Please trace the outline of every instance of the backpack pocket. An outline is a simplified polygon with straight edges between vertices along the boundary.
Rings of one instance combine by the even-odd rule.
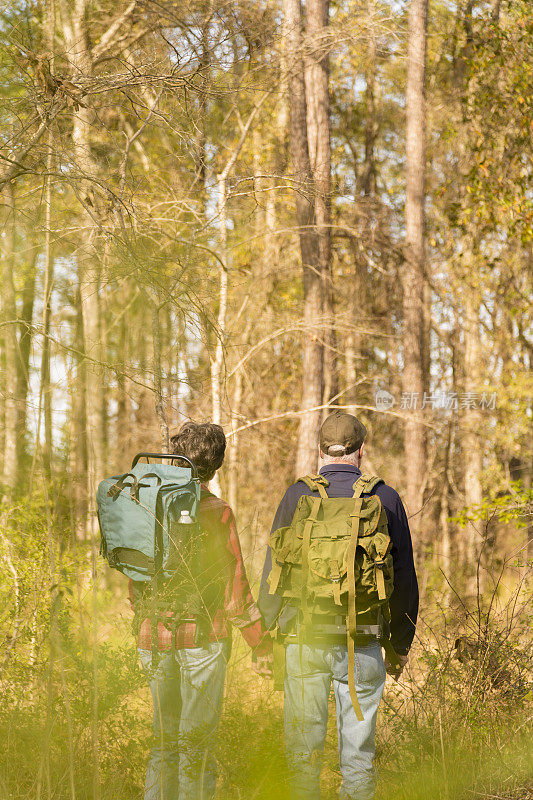
[[[278,529],[272,533],[270,540],[270,546],[273,558],[278,563],[297,564],[301,564],[302,556],[302,542],[301,537],[294,536],[294,532],[290,525]]]
[[[346,558],[349,541],[346,537],[332,538],[312,539],[310,543],[308,562],[309,572],[307,584],[309,590],[315,597],[331,599],[337,605],[341,605],[341,595],[347,591],[347,562]]]
[[[98,516],[102,539],[102,551],[107,558],[110,565],[134,580],[141,581],[149,581],[155,570],[155,519],[150,507],[155,504],[157,486],[142,489],[139,499],[135,500],[131,497],[129,486],[118,492],[111,491],[120,476],[101,481],[97,492]]]
[[[359,567],[358,592],[358,611],[368,610],[372,607],[383,603],[390,598],[393,590],[393,561],[391,553],[392,543],[388,533],[379,530],[371,535],[359,538],[356,556],[356,563]]]

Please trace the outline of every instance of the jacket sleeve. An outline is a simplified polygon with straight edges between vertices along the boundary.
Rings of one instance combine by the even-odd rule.
[[[225,613],[228,620],[236,627],[240,629],[244,639],[256,655],[268,654],[272,647],[271,637],[266,629],[258,607],[253,598],[246,573],[234,516],[230,508],[226,506],[222,520],[228,531],[227,546],[233,566],[232,573],[232,579],[228,582],[225,595]]]
[[[272,556],[270,546],[268,546],[266,553],[261,580],[258,603],[261,612],[265,621],[267,628],[272,628],[275,624],[283,604],[282,598],[276,594],[269,594],[269,587],[268,580],[272,567]],[[271,533],[281,527],[287,526],[291,523],[297,503],[298,495],[296,497],[293,484],[286,492],[277,509],[271,529]]]
[[[398,654],[405,655],[409,651],[414,637],[418,613],[419,596],[417,579],[414,562],[411,535],[406,513],[402,501],[395,491],[392,502],[388,503],[387,514],[389,522],[389,531],[393,544],[392,552],[394,567],[394,590],[389,602],[391,614],[391,643]]]

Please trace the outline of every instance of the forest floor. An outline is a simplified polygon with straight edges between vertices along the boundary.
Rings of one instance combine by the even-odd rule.
[[[100,598],[97,657],[98,691],[98,722],[95,726],[94,653],[84,640],[88,633],[72,617],[72,636],[67,635],[68,620],[60,615],[61,652],[56,651],[52,670],[46,657],[31,669],[14,658],[2,685],[3,702],[0,708],[0,800],[141,800],[146,762],[150,746],[152,711],[150,694],[142,674],[130,628],[130,615],[122,584],[111,583]],[[513,672],[509,665],[515,651],[520,654],[520,640],[505,655],[504,679],[482,678],[478,665],[462,664],[450,650],[429,640],[415,642],[408,671],[397,685],[389,677],[378,720],[376,763],[379,775],[376,800],[533,800],[533,753],[531,743],[531,694],[525,688],[522,665]],[[256,675],[250,667],[250,653],[237,631],[227,674],[226,693],[215,754],[219,771],[216,800],[289,800],[283,740],[282,694],[273,690],[272,682]],[[322,772],[323,800],[335,800],[340,782],[334,704],[332,700]]]

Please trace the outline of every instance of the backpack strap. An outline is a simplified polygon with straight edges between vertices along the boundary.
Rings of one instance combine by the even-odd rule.
[[[353,485],[354,492],[353,497],[357,498],[364,494],[368,494],[377,484],[384,482],[377,476],[362,474]]]
[[[329,486],[329,480],[323,476],[319,474],[315,475],[308,475],[298,478],[297,482],[303,482],[313,491],[318,491],[322,499],[328,499],[328,496],[325,490],[325,487]]]
[[[308,606],[308,598],[307,583],[309,568],[309,551],[312,527],[318,520],[318,514],[322,500],[327,497],[323,484],[312,479],[322,476],[306,476],[304,480],[312,489],[311,482],[313,482],[319,492],[320,496],[312,499],[311,511],[305,522],[302,539],[302,567],[300,607],[302,616],[299,634],[299,657],[301,670],[303,668],[303,647],[305,634],[311,630],[311,613]]]
[[[313,500],[310,514],[305,523],[303,531],[302,544],[302,572],[301,595],[302,625],[302,630],[310,625],[310,613],[308,607],[308,599],[307,584],[309,565],[309,551],[312,527],[318,520],[318,512],[322,501],[322,497],[315,497]]]
[[[348,681],[349,691],[355,713],[358,720],[363,721],[364,719],[357,696],[355,685],[355,651],[354,638],[356,634],[356,622],[357,614],[356,603],[355,558],[359,534],[360,518],[363,500],[359,495],[355,495],[353,510],[350,515],[351,521],[351,536],[347,552],[348,605],[347,630],[348,670]]]

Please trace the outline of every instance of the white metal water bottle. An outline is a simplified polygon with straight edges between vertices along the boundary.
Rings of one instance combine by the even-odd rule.
[[[180,517],[178,523],[181,524],[193,525],[193,520],[188,510],[187,509],[183,509],[180,514]]]

